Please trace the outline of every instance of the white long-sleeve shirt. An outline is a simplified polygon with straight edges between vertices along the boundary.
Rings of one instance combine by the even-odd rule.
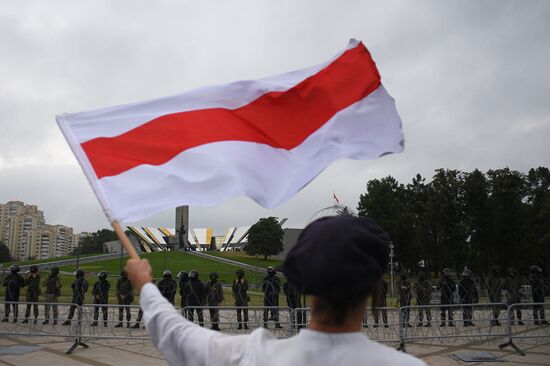
[[[198,365],[202,366],[229,365],[284,365],[300,366],[309,365],[321,366],[372,365],[396,365],[426,366],[423,361],[370,340],[360,332],[350,333],[325,333],[304,329],[296,336],[286,339],[277,339],[267,330],[260,328],[247,335],[228,335],[200,327],[182,317],[162,295],[154,284],[147,284],[141,289],[140,301],[144,314],[144,321],[153,343],[163,354],[170,365]]]

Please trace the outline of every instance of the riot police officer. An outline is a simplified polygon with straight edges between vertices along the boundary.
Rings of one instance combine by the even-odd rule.
[[[443,268],[443,275],[439,282],[438,286],[440,290],[441,296],[440,302],[441,306],[440,308],[441,312],[441,322],[440,326],[445,328],[446,324],[445,321],[447,316],[449,326],[454,326],[453,319],[453,308],[450,306],[444,306],[453,304],[453,298],[456,291],[456,285],[451,276],[451,269],[447,268]]]
[[[59,276],[59,267],[52,267],[50,274],[44,282],[45,290],[45,298],[46,302],[45,307],[45,319],[43,324],[49,324],[49,318],[50,306],[53,311],[53,324],[56,325],[57,324],[58,312],[57,300],[60,295],[60,291],[62,286]]]
[[[216,308],[224,301],[223,290],[221,285],[218,281],[218,272],[212,272],[209,276],[210,280],[206,286],[206,303],[209,308],[210,317],[211,321],[211,329],[220,331],[219,324],[219,309]]]
[[[184,271],[180,271],[177,275],[177,278],[179,282],[179,288],[180,302],[181,300],[180,305],[183,311],[183,315],[186,319],[187,317],[187,311],[186,306],[187,308],[186,300],[187,296],[186,296],[184,291],[185,289],[185,285],[188,280],[188,273]]]
[[[424,312],[426,316],[426,327],[431,327],[431,311],[429,307],[431,298],[432,287],[429,281],[428,281],[424,272],[420,272],[418,276],[418,280],[415,286],[416,303],[419,305],[418,321],[417,326],[422,328],[423,324]]]
[[[409,322],[410,318],[410,308],[407,308],[411,305],[412,293],[412,284],[408,281],[408,277],[407,273],[403,272],[400,276],[400,280],[398,285],[399,303],[401,307],[407,307],[403,311],[403,319],[402,319],[404,327],[412,327]]]
[[[543,303],[544,301],[545,288],[544,283],[542,276],[542,269],[536,265],[531,265],[530,268],[529,282],[532,291],[533,303]],[[548,323],[545,319],[545,314],[544,305],[538,304],[533,306],[533,317],[535,325],[543,325]]]
[[[475,283],[471,278],[472,274],[471,270],[465,269],[462,274],[462,279],[459,283],[458,293],[462,304],[469,304],[463,307],[463,321],[465,327],[472,326],[476,325],[472,322],[473,316],[473,306],[470,305],[478,302],[478,292]]]
[[[264,293],[264,307],[271,307],[268,309],[264,309],[263,315],[264,327],[267,328],[267,324],[268,320],[271,320],[275,321],[275,328],[282,328],[279,322],[279,315],[277,307],[279,306],[280,280],[278,277],[274,268],[270,266],[267,270],[267,276],[264,277],[262,285],[262,289]],[[271,314],[270,318],[268,319],[268,312]]]
[[[172,274],[170,270],[166,269],[163,273],[163,279],[159,281],[158,286],[160,292],[170,303],[174,304],[176,291],[177,289],[177,285],[176,281],[172,279]]]
[[[118,317],[119,323],[114,328],[118,328],[123,326],[124,311],[126,311],[127,328],[130,328],[131,313],[129,305],[133,302],[133,288],[131,283],[126,272],[124,270],[120,276],[117,282],[116,287],[116,294],[117,300],[119,307],[119,313]]]
[[[84,302],[85,294],[89,287],[87,280],[84,278],[85,272],[81,269],[77,269],[75,272],[75,280],[71,285],[72,293],[73,293],[71,301],[73,305],[71,305],[67,320],[61,325],[71,325],[71,321],[74,316],[74,313],[77,307],[78,306],[82,306]]]
[[[244,329],[248,329],[248,305],[249,299],[247,291],[248,291],[248,281],[246,280],[244,271],[240,269],[236,271],[236,278],[232,285],[232,291],[235,302],[235,306],[237,307],[237,313],[238,329],[242,329],[244,325]],[[244,323],[243,322],[243,312],[244,314]]]
[[[517,271],[513,268],[508,268],[508,276],[504,282],[504,287],[506,291],[507,295],[507,305],[517,304],[521,302],[522,291],[521,293],[522,285],[521,280],[519,279]],[[522,314],[520,306],[515,307],[515,311],[518,321],[518,325],[525,325],[522,321]],[[512,311],[509,313],[511,324],[514,325],[514,312]]]
[[[25,284],[27,287],[26,299],[27,303],[26,307],[25,316],[23,323],[28,323],[31,311],[31,307],[33,308],[34,318],[34,324],[38,323],[37,322],[38,314],[38,305],[40,293],[40,276],[38,272],[38,268],[36,265],[32,265],[29,270],[29,274],[25,280]]]
[[[497,304],[502,302],[501,293],[503,286],[503,282],[501,277],[500,279],[500,267],[497,265],[493,265],[487,279],[487,284],[489,299],[490,303]],[[492,315],[493,317],[489,325],[496,326],[501,326],[499,319],[501,309],[500,305],[492,305]]]
[[[292,318],[290,319],[291,323],[296,329],[300,329],[304,327],[302,311],[300,310],[296,311],[295,309],[302,308],[301,295],[293,284],[288,281],[286,281],[283,286],[283,291],[285,295],[288,307],[292,310]]]
[[[389,328],[388,321],[387,310],[384,308],[387,307],[387,298],[388,284],[386,280],[382,279],[381,285],[377,294],[375,291],[374,296],[377,296],[376,305],[377,303],[377,308],[374,314],[374,328],[377,328],[379,325],[379,313],[382,312],[382,318],[385,328]],[[378,307],[382,307],[384,309],[379,310]]]
[[[199,274],[196,270],[192,270],[189,274],[189,279],[185,285],[185,289],[184,292],[187,297],[186,302],[188,306],[187,316],[190,321],[193,321],[194,316],[194,312],[196,311],[198,320],[200,326],[204,326],[203,309],[199,307],[204,306],[205,290],[205,286],[199,279]]]
[[[6,287],[5,298],[6,303],[5,306],[4,318],[3,318],[2,322],[8,322],[10,311],[10,304],[13,309],[13,323],[17,322],[18,318],[18,305],[20,293],[20,288],[25,286],[25,281],[23,277],[19,273],[20,269],[18,265],[14,264],[10,268],[10,274],[4,279],[3,286]]]
[[[92,294],[94,298],[94,304],[99,305],[104,305],[108,304],[109,292],[111,286],[107,279],[107,272],[102,271],[98,273],[98,281],[95,282],[92,290]],[[91,323],[90,326],[98,326],[99,310],[100,306],[94,306],[94,322]],[[108,310],[107,306],[101,306],[102,314],[103,315],[104,327],[107,327],[108,314]]]

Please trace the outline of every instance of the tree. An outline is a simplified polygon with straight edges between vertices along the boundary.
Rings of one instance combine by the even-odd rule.
[[[89,235],[81,238],[79,245],[80,247],[80,254],[101,253],[103,252],[103,243],[119,239],[116,234],[113,230],[103,229]],[[75,248],[72,254],[76,256],[78,248]]]
[[[11,262],[13,259],[7,246],[2,242],[0,242],[0,261],[1,263],[6,262]]]
[[[339,216],[355,216],[355,213],[346,206],[342,206],[342,207],[338,209],[337,214]]]
[[[266,218],[260,218],[258,222],[251,226],[248,233],[248,242],[244,249],[247,254],[252,255],[263,255],[265,260],[269,256],[278,254],[284,250],[283,241],[283,231],[276,217],[268,217]]]

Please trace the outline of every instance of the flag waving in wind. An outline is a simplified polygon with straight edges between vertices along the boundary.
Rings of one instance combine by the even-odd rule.
[[[174,96],[87,112],[58,115],[57,121],[109,219],[124,222],[135,221],[163,210],[181,205],[215,205],[237,196],[248,196],[264,207],[271,208],[288,200],[332,163],[341,158],[369,159],[403,151],[404,141],[400,119],[396,111],[393,99],[382,86],[379,73],[368,51],[361,42],[352,40],[347,47],[330,61],[316,66],[263,79],[237,82],[195,90]]]

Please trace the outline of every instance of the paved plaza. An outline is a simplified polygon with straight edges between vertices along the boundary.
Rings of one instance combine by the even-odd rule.
[[[27,366],[60,365],[91,365],[95,366],[118,365],[122,366],[127,365],[162,365],[166,364],[160,353],[153,347],[149,341],[139,340],[94,340],[88,341],[89,348],[77,348],[72,355],[64,354],[72,344],[71,340],[50,339],[46,337],[24,337],[0,336],[0,365],[23,365]],[[550,339],[545,337],[544,342],[527,340],[523,343],[516,344],[527,354],[523,357],[510,348],[499,350],[498,343],[493,340],[488,342],[477,342],[455,345],[451,342],[444,345],[436,345],[434,341],[429,344],[409,344],[406,351],[422,358],[430,365],[459,365],[463,364],[472,365],[550,365]],[[481,352],[489,352],[504,362],[463,362],[458,360],[452,355],[460,351]]]

